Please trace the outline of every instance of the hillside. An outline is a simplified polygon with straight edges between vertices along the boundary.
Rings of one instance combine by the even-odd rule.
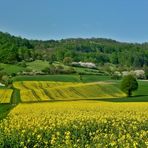
[[[23,61],[27,61],[28,62],[36,60],[46,60],[50,62],[57,61],[61,62],[65,59],[63,58],[69,57],[74,61],[86,61],[93,62],[97,64],[102,65],[106,63],[111,63],[116,65],[132,67],[143,67],[144,65],[148,65],[148,43],[139,44],[135,43],[124,43],[109,39],[94,38],[88,39],[83,39],[79,38],[75,39],[64,39],[56,41],[56,40],[41,41],[37,40],[29,40],[18,37],[13,36],[7,33],[0,32],[0,62],[13,64],[16,63]]]
[[[16,82],[12,85],[16,88],[20,90],[21,101],[24,102],[34,102],[47,101],[66,100],[85,100],[89,99],[114,98],[125,97],[126,95],[119,89],[113,85],[109,83],[102,82],[92,83],[82,83],[62,82],[38,81],[19,81],[21,82]]]

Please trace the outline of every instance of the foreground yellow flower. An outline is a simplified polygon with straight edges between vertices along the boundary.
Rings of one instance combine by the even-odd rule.
[[[20,104],[11,111],[6,119],[0,121],[0,146],[11,147],[28,147],[26,148],[35,147],[46,147],[59,148],[66,147],[70,148],[73,147],[77,148],[85,147],[89,148],[94,147],[98,148],[107,147],[142,147],[146,148],[148,143],[148,103],[112,103],[93,101],[74,101],[72,102],[60,102],[25,104]]]

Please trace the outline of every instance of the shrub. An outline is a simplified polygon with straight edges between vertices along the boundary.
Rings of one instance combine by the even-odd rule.
[[[22,67],[27,67],[26,63],[27,62],[23,61],[17,64]]]
[[[14,77],[18,74],[15,73],[11,73],[11,76]]]
[[[45,73],[48,74],[50,73],[50,68],[48,67],[45,68],[41,71]]]
[[[72,62],[72,58],[70,57],[65,57],[63,61],[64,64],[66,65],[70,65]]]
[[[144,66],[145,76],[147,80],[148,78],[148,66]]]
[[[7,87],[10,82],[9,77],[8,75],[3,75],[1,79],[2,83],[6,85]]]
[[[117,80],[121,79],[121,73],[119,71],[115,71],[112,75],[111,78]]]

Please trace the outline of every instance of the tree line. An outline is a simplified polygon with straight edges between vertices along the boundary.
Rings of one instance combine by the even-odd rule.
[[[128,43],[120,42],[113,40],[109,39],[95,38],[86,39],[78,38],[74,38],[58,40],[49,40],[45,41],[37,40],[30,40],[19,37],[16,37],[11,35],[7,33],[0,32],[0,62],[5,63],[13,64],[24,61],[33,61],[38,59],[41,60],[46,60],[52,63],[54,61],[62,61],[66,58],[70,58],[71,61],[75,61],[76,62],[80,61],[87,62],[91,62],[95,63],[99,65],[104,65],[105,63],[109,63],[121,66],[125,66],[129,67],[140,68],[146,66],[148,66],[148,43],[141,43],[143,44],[135,43]]]

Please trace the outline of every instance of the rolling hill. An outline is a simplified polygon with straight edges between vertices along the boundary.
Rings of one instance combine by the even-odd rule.
[[[54,100],[52,101],[61,100],[78,100],[106,98],[114,98],[125,97],[125,95],[121,90],[110,83],[105,82],[89,83],[82,83],[62,82],[58,82],[40,81],[21,81],[17,82],[14,82],[13,86],[18,89],[20,90],[21,101],[24,102],[36,102]]]

